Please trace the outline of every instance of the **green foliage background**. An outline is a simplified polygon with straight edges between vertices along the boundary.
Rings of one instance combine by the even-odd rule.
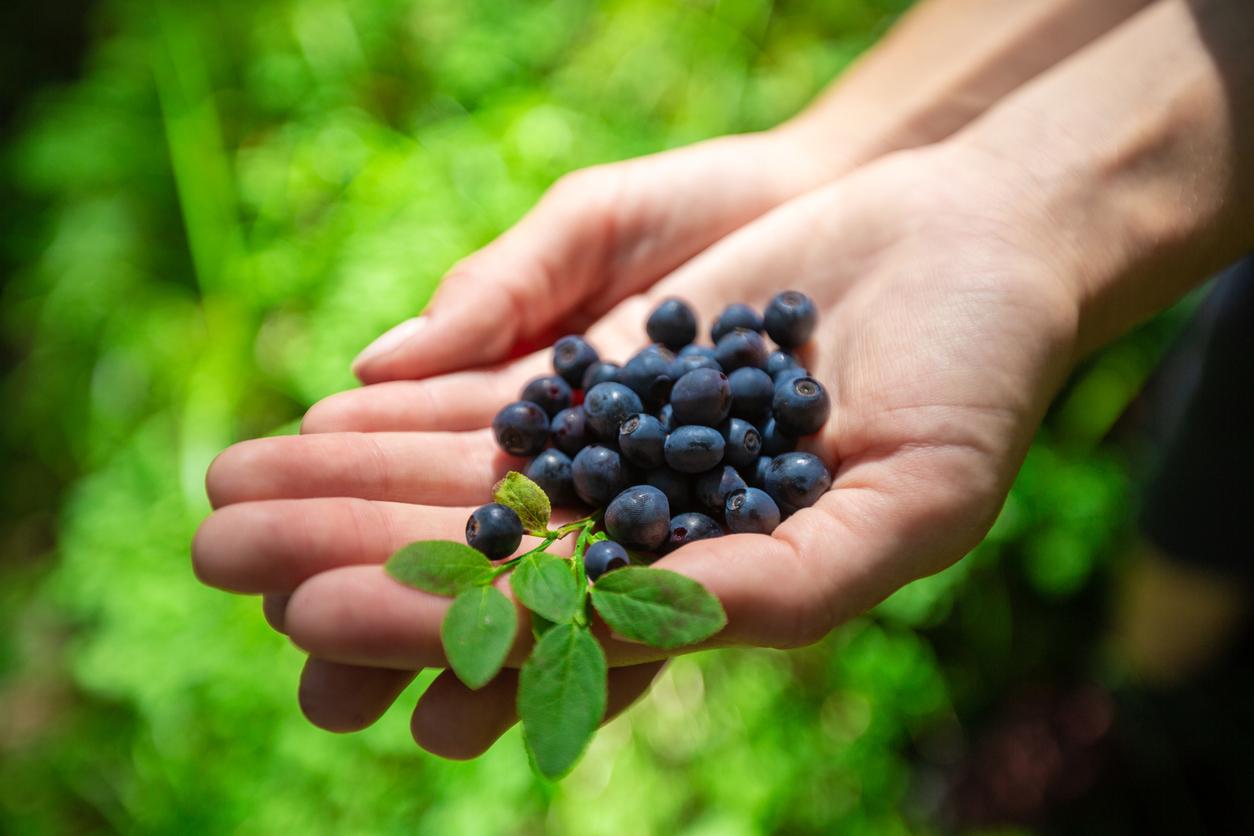
[[[426,675],[374,729],[332,737],[304,723],[293,699],[300,654],[263,625],[259,603],[199,587],[189,570],[188,542],[207,509],[201,478],[213,454],[233,441],[285,428],[315,399],[352,384],[347,361],[376,333],[421,308],[444,269],[509,225],[563,172],[724,133],[766,127],[792,114],[884,29],[906,0],[721,0],[554,0],[537,4],[493,0],[225,0],[210,5],[159,0],[108,0],[93,14],[93,39],[80,80],[41,93],[3,154],[4,172],[26,207],[4,237],[5,256],[20,267],[3,290],[3,331],[22,359],[4,381],[5,555],[0,574],[0,830],[16,833],[554,833],[589,834],[888,833],[927,829],[936,821],[948,755],[928,754],[1019,680],[1052,668],[1049,631],[1093,584],[1125,523],[1126,469],[1096,446],[1157,357],[1160,332],[1137,334],[1084,369],[1055,411],[989,541],[951,572],[908,588],[878,610],[801,653],[729,652],[679,659],[642,704],[603,731],[572,778],[555,788],[532,779],[516,731],[477,762],[448,764],[421,753],[409,740],[406,718]],[[1018,599],[1047,624],[1024,630]]]

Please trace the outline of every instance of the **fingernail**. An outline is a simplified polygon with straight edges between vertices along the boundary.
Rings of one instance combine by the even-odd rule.
[[[426,316],[419,316],[400,323],[378,337],[357,355],[352,364],[352,368],[355,372],[363,365],[390,353],[396,349],[420,331],[427,322]]]

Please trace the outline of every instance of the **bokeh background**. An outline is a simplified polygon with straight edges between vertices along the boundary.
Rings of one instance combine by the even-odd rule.
[[[343,737],[320,732],[301,719],[294,696],[301,655],[263,624],[259,602],[201,588],[190,573],[188,542],[207,509],[201,480],[212,455],[234,440],[291,429],[314,400],[353,384],[347,362],[376,333],[419,310],[450,263],[506,228],[563,172],[731,132],[768,127],[793,113],[884,31],[908,0],[547,0],[223,0],[210,4],[157,0],[9,0],[2,20],[0,188],[3,358],[3,486],[0,490],[0,833],[425,833],[685,834],[977,832],[1198,832],[1237,814],[1241,769],[1231,750],[1249,731],[1249,669],[1229,659],[1199,683],[1152,689],[1129,677],[1107,639],[1134,538],[1133,510],[1144,451],[1128,424],[1137,395],[1188,316],[1190,301],[1131,335],[1080,368],[1056,404],[988,541],[945,574],[913,585],[816,646],[793,653],[743,650],[678,659],[641,704],[603,731],[574,775],[557,787],[532,779],[516,730],[478,761],[450,764],[421,753],[408,739],[407,712],[430,677],[423,675],[374,729]]]

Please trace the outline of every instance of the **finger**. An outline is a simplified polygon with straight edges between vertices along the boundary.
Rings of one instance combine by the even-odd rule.
[[[411,721],[411,732],[419,746],[439,756],[458,760],[474,758],[483,753],[517,722],[517,695],[518,671],[507,668],[494,680],[479,690],[468,689],[448,670],[440,674],[419,700]],[[607,677],[608,691],[607,710],[604,722],[608,722],[636,701],[650,686],[664,663],[655,663],[611,669]]]
[[[206,478],[206,490],[214,509],[241,502],[271,499],[351,496],[376,500],[451,505],[479,505],[493,486],[509,469],[522,470],[523,460],[506,456],[496,445],[489,429],[471,433],[333,433],[253,439],[233,445],[213,460]]]
[[[379,566],[350,566],[317,574],[298,587],[287,607],[286,624],[288,635],[296,645],[312,655],[345,663],[405,669],[447,666],[440,638],[440,626],[452,600],[407,587],[387,576]],[[620,642],[611,638],[601,625],[594,627],[613,665],[637,664],[662,658],[667,655],[641,645]],[[533,642],[527,612],[519,607],[515,642],[507,658],[507,665],[517,667],[525,659]],[[510,596],[508,580],[502,577],[497,586]]]
[[[410,543],[421,540],[462,540],[472,507],[450,508],[344,498],[270,500],[229,505],[214,512],[202,525],[193,540],[193,567],[200,581],[236,593],[290,593],[305,580],[320,572],[347,565],[383,563],[393,552]],[[272,612],[267,604],[267,612],[281,618],[281,611]]]
[[[364,729],[377,721],[414,678],[417,672],[344,665],[312,657],[307,660],[302,672],[298,692],[299,706],[309,721],[320,728],[334,732],[349,732]]]
[[[276,632],[285,633],[284,625],[287,605],[290,596],[285,594],[263,595],[262,603],[263,607],[263,615],[268,623]]]
[[[306,414],[301,425],[302,433],[403,431],[457,431],[477,429],[487,426],[502,406],[516,399],[527,381],[536,376],[552,373],[551,353],[547,349],[495,369],[455,373],[418,381],[401,380],[385,382],[332,395],[316,403]]]
[[[363,382],[422,377],[499,360],[520,340],[534,340],[560,323],[577,332],[626,297],[643,289],[724,235],[827,177],[792,146],[783,147],[782,134],[760,134],[724,138],[637,160],[586,170],[562,179],[520,223],[496,241],[456,266],[444,280],[426,316],[404,323],[364,350],[353,367]]]

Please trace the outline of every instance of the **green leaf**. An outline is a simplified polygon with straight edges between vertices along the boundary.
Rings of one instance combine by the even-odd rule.
[[[511,577],[511,585],[517,599],[530,610],[554,622],[563,623],[572,620],[580,601],[579,589],[569,560],[541,552],[528,555],[518,562]]]
[[[544,633],[519,674],[518,711],[523,724],[525,739],[537,770],[548,779],[556,779],[567,773],[581,755],[604,716],[607,700],[607,663],[600,645],[586,628],[570,624],[554,626]]]
[[[463,543],[438,540],[411,543],[394,553],[385,564],[386,572],[397,581],[412,587],[439,595],[454,596],[491,580],[493,567],[484,555]]]
[[[551,512],[551,506],[549,498],[542,488],[522,474],[511,470],[494,488],[494,501],[511,508],[516,512],[523,524],[525,530],[533,534],[542,534],[547,530]]]
[[[658,648],[674,648],[699,642],[715,634],[726,625],[726,616],[718,599],[696,581],[668,570],[629,566],[606,574],[593,585],[591,594],[594,607],[611,628],[621,636],[639,641]]]
[[[464,591],[455,598],[441,625],[441,639],[450,665],[460,680],[471,689],[480,688],[494,678],[503,665],[517,631],[517,617],[514,605],[494,586],[488,585]]]

